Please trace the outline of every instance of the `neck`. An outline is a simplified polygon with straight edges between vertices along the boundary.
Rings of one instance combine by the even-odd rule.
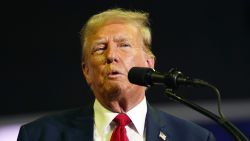
[[[99,101],[103,106],[113,112],[120,113],[125,113],[132,109],[133,108],[137,105],[143,100],[145,95],[144,96],[144,92],[142,96],[142,93],[141,95],[137,94],[139,95],[133,95],[133,96],[128,94],[126,97],[119,98],[114,100],[105,102],[100,100]]]

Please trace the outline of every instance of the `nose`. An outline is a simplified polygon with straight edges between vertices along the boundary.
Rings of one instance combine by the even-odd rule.
[[[116,51],[118,51],[116,46],[115,45],[115,44],[110,43],[108,46],[106,54],[107,58],[106,64],[107,63],[108,64],[116,62],[118,62],[118,59],[119,61],[117,54],[118,56],[118,52]]]

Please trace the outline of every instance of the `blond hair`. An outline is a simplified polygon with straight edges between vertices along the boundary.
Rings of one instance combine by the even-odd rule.
[[[151,31],[149,25],[149,18],[148,20],[149,15],[148,13],[136,11],[131,11],[118,8],[114,8],[116,9],[110,9],[100,13],[92,16],[82,28],[80,32],[81,37],[80,37],[82,48],[82,61],[86,61],[86,55],[88,43],[88,37],[89,37],[93,34],[101,27],[108,24],[115,23],[127,23],[135,25],[138,29],[142,36],[144,45],[145,45],[144,50],[147,54],[154,58],[155,57],[151,50]]]

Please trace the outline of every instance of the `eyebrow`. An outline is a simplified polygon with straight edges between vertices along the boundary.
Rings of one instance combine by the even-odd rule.
[[[113,41],[116,42],[127,42],[131,40],[127,37],[123,36],[116,36],[118,37],[114,37]],[[96,40],[95,40],[93,44],[93,46],[95,46],[99,44],[105,43],[107,40],[106,38],[101,38]]]
[[[114,42],[120,42],[129,41],[129,38],[127,37],[121,36],[116,37],[114,38]]]
[[[105,43],[106,39],[102,38],[101,39],[95,40],[91,46],[91,50],[93,50],[94,47],[100,44]]]
[[[102,39],[99,39],[95,41],[94,42],[95,45],[98,44],[105,42],[107,40],[104,38],[100,38]]]

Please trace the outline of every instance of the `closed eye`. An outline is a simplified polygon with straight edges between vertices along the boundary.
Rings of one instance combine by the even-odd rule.
[[[119,47],[130,47],[132,46],[128,43],[121,43],[120,42]]]
[[[92,54],[95,53],[99,54],[104,53],[102,52],[106,49],[106,45],[104,44],[99,44],[93,48],[92,53]]]

